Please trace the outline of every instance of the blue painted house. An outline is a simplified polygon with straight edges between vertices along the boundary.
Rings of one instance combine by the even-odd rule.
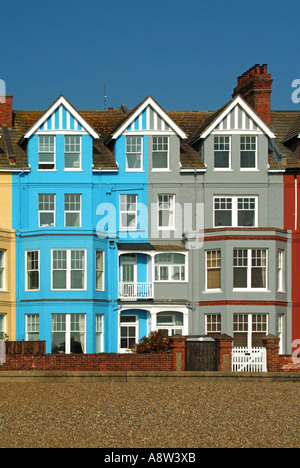
[[[31,127],[22,138],[27,148],[28,167],[13,176],[13,225],[16,231],[16,275],[19,280],[16,286],[17,317],[16,326],[17,340],[46,339],[47,353],[66,353],[79,352],[88,353],[117,350],[117,286],[113,276],[115,268],[108,268],[108,264],[117,266],[117,253],[114,241],[111,245],[106,237],[99,237],[96,232],[97,221],[96,206],[100,203],[99,174],[94,171],[93,151],[99,135],[62,95],[53,104]],[[107,332],[103,334],[104,326]]]

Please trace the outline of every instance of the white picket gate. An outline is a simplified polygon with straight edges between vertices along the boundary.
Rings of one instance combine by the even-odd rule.
[[[236,347],[232,349],[232,372],[267,372],[267,357],[266,348],[260,347],[253,348],[241,347]]]

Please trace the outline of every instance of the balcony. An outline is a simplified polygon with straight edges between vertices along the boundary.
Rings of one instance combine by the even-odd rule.
[[[143,283],[139,282],[137,283],[119,283],[119,300],[133,301],[149,299],[153,298],[153,282],[147,283]]]

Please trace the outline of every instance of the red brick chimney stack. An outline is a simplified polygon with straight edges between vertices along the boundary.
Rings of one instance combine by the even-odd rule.
[[[0,96],[0,127],[5,124],[8,128],[12,128],[13,124],[13,119],[12,104],[13,96],[11,95],[7,95],[5,96]]]
[[[271,124],[271,103],[272,81],[271,74],[268,73],[266,64],[261,65],[257,64],[237,78],[237,85],[232,96],[241,95],[256,112],[270,127]]]

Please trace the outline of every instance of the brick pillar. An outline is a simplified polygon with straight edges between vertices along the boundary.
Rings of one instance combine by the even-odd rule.
[[[219,371],[222,372],[231,372],[232,370],[232,346],[233,338],[228,335],[224,334],[221,335],[221,336],[217,338],[219,345]]]
[[[274,335],[270,334],[263,339],[263,344],[266,349],[267,353],[267,368],[268,372],[277,372],[281,371],[280,361],[279,354],[279,343],[280,339]]]
[[[173,371],[185,371],[185,365],[186,343],[186,337],[184,337],[180,335],[175,335],[169,338],[170,342],[171,356],[172,354],[173,362]]]

